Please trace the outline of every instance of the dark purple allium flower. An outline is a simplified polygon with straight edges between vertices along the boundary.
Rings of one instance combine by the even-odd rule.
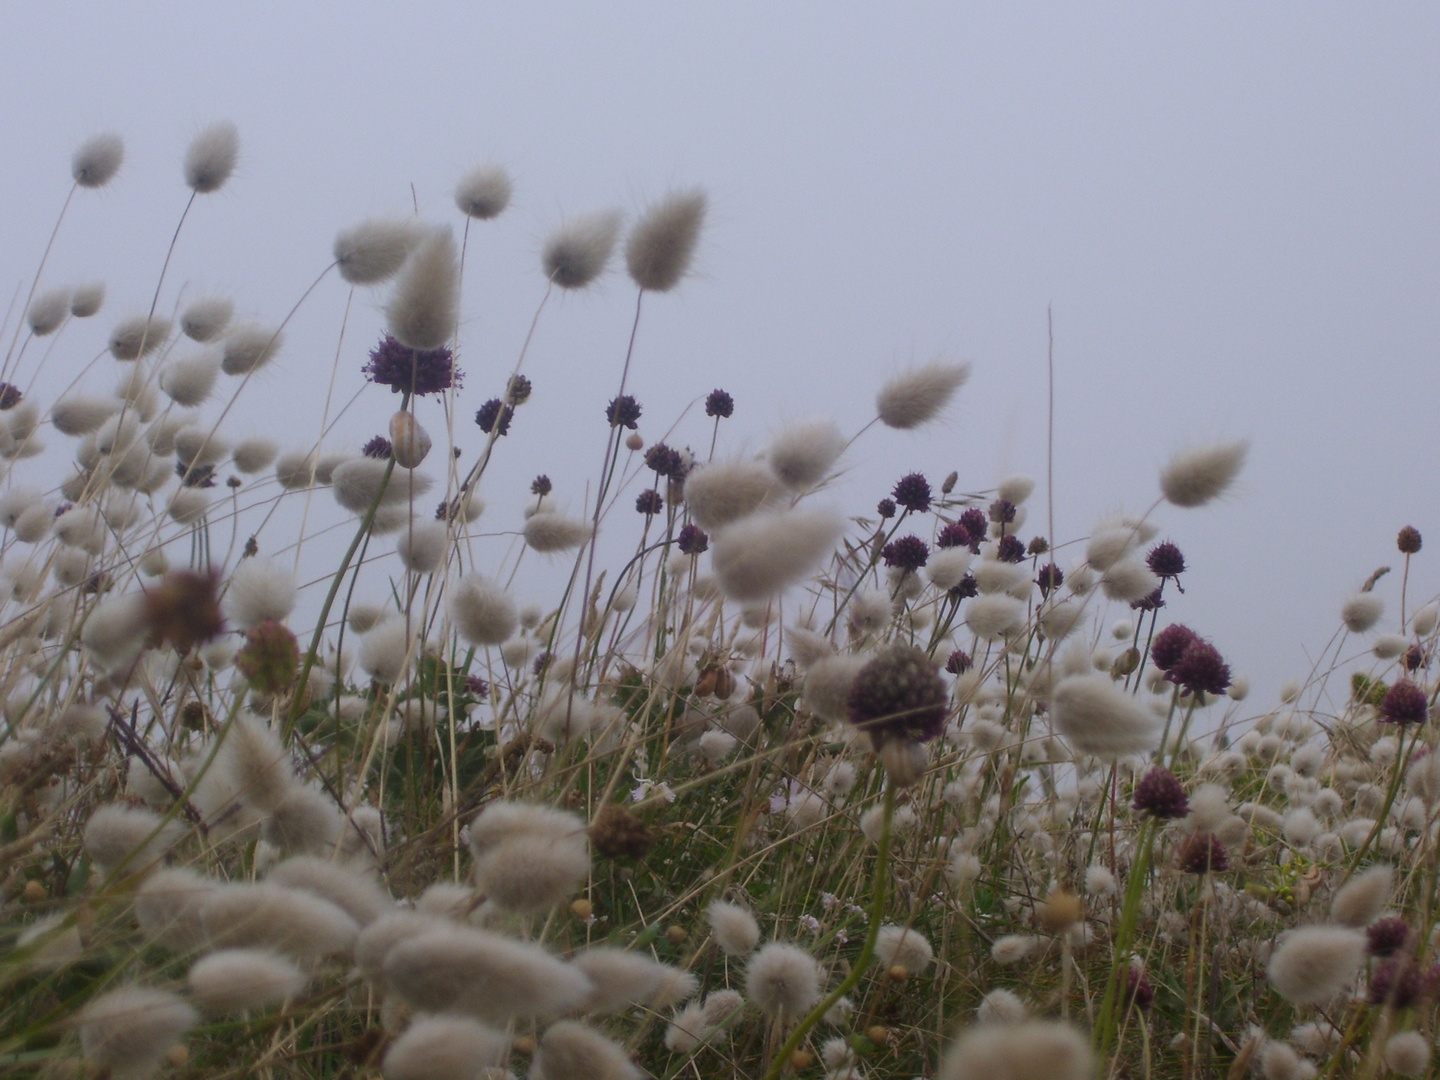
[[[988,519],[985,513],[977,508],[973,508],[962,512],[958,523],[963,526],[969,537],[968,545],[973,553],[978,554],[981,542],[988,536]]]
[[[963,525],[957,521],[947,524],[941,528],[936,540],[936,546],[940,548],[966,547],[970,545],[970,534]],[[893,502],[891,504],[893,513]]]
[[[861,668],[853,682],[848,701],[848,716],[851,722],[869,733],[876,750],[892,739],[924,743],[942,734],[948,709],[948,696],[945,685],[929,657],[919,649],[904,645],[892,645],[879,653]]]
[[[882,554],[886,566],[899,568],[905,571],[914,571],[927,564],[929,551],[928,545],[917,536],[908,535],[892,541],[884,546]]]
[[[1411,645],[1402,656],[1402,664],[1407,671],[1414,671],[1427,664],[1424,650],[1418,645]]]
[[[1230,686],[1231,677],[1229,668],[1216,648],[1208,642],[1197,637],[1186,647],[1179,660],[1167,671],[1166,678],[1189,693],[1221,694]]]
[[[1049,545],[1047,540],[1041,536],[1036,536],[1031,539],[1026,548],[1027,554],[1035,556],[1044,554],[1049,551]]]
[[[1016,507],[1014,503],[1006,499],[1001,498],[992,502],[989,508],[989,521],[1000,524],[1008,524],[1014,522],[1016,515]]]
[[[406,346],[390,335],[386,335],[371,353],[369,363],[362,368],[370,382],[391,387],[392,392],[410,392],[417,396],[441,392],[452,387],[459,388],[464,374],[456,368],[452,352],[446,347],[430,350],[417,350]]]
[[[507,435],[514,412],[512,407],[503,403],[500,399],[494,398],[485,402],[475,415],[475,421],[482,431],[489,435],[494,429],[498,437]]]
[[[541,651],[535,658],[532,665],[532,672],[537,677],[543,675],[546,670],[554,659],[554,654],[549,651]]]
[[[1428,989],[1426,980],[1412,957],[1403,955],[1389,958],[1376,964],[1370,979],[1368,1002],[1373,1005],[1389,1005],[1397,1009],[1413,1008],[1425,995]]]
[[[6,411],[15,407],[22,399],[23,395],[19,388],[10,383],[0,382],[0,411]]]
[[[1185,650],[1198,637],[1194,632],[1182,624],[1171,624],[1157,634],[1151,643],[1151,658],[1156,667],[1163,671],[1169,671],[1181,658]]]
[[[1050,563],[1040,569],[1036,581],[1041,591],[1043,597],[1047,597],[1053,591],[1057,589],[1064,583],[1064,573],[1056,564]]]
[[[950,654],[945,664],[945,670],[952,675],[962,675],[973,666],[973,659],[969,654],[962,650],[957,649]]]
[[[1389,957],[1400,951],[1409,943],[1411,936],[1410,928],[1404,919],[1396,917],[1389,917],[1379,919],[1366,928],[1367,951],[1370,955],[1383,958]]]
[[[515,375],[508,380],[505,397],[506,404],[517,407],[527,401],[531,394],[533,389],[531,381],[525,375]]]
[[[393,456],[393,450],[391,442],[382,436],[377,435],[366,442],[362,448],[362,455],[368,458],[385,460]]]
[[[53,517],[57,519],[74,508],[74,504],[65,500],[56,507]]]
[[[1133,792],[1132,809],[1160,820],[1175,820],[1185,817],[1189,812],[1188,799],[1181,784],[1172,772],[1162,766],[1153,766],[1136,785]]]
[[[693,523],[688,523],[680,529],[676,539],[677,548],[683,553],[689,555],[699,555],[708,549],[708,535],[701,529]]]
[[[1157,588],[1142,598],[1130,602],[1131,609],[1143,612],[1151,612],[1167,606],[1163,596],[1163,586]]]
[[[1127,1006],[1131,1005],[1143,1011],[1149,1009],[1153,1004],[1155,993],[1153,985],[1146,974],[1141,970],[1131,966],[1127,972],[1125,999]]]
[[[1023,561],[1026,557],[1025,547],[1022,541],[1012,534],[1007,534],[1000,539],[997,548],[997,557],[1001,562],[1010,563],[1018,563]]]
[[[621,395],[611,401],[606,408],[606,416],[611,428],[622,427],[632,430],[637,430],[642,410],[637,400],[632,395]]]
[[[1189,835],[1181,845],[1177,858],[1177,865],[1181,872],[1190,874],[1219,873],[1228,870],[1228,860],[1226,852],[1218,837],[1210,833],[1200,832]]]
[[[883,520],[887,520],[893,518],[897,511],[896,503],[891,498],[883,498],[877,505],[877,514]]]
[[[636,512],[649,516],[659,513],[663,508],[663,498],[658,490],[652,489],[641,493],[636,500]]]
[[[720,389],[715,389],[707,396],[705,404],[705,412],[708,417],[728,418],[733,414],[734,404],[732,397],[728,392]]]
[[[1167,541],[1156,545],[1147,555],[1146,562],[1151,571],[1162,579],[1176,578],[1187,569],[1182,552],[1174,543]]]
[[[897,505],[909,511],[922,513],[928,510],[931,504],[932,494],[930,486],[923,474],[917,472],[908,474],[900,479],[891,493]]]
[[[947,595],[957,600],[967,599],[978,595],[978,583],[972,574],[967,573],[958,584],[948,590]]]
[[[552,489],[552,483],[548,475],[542,474],[536,477],[532,482],[531,489],[532,494],[543,497],[549,494]]]
[[[1397,537],[1397,546],[1400,552],[1408,555],[1418,553],[1422,546],[1422,537],[1418,530],[1411,526],[1407,525],[1400,530]],[[0,399],[0,408],[4,408],[3,399]]]
[[[1428,697],[1423,689],[1409,679],[1401,679],[1396,682],[1385,695],[1380,707],[1381,721],[1403,725],[1424,722],[1428,715]]]
[[[466,692],[478,699],[484,699],[489,695],[490,687],[486,681],[478,676],[471,675],[466,677],[464,683]]]
[[[680,452],[662,442],[654,445],[645,452],[644,459],[646,466],[662,477],[681,479],[685,476],[684,460]]]
[[[211,488],[215,486],[215,473],[214,466],[209,464],[188,466],[181,462],[177,462],[175,469],[177,475],[180,479],[182,486],[196,488]]]

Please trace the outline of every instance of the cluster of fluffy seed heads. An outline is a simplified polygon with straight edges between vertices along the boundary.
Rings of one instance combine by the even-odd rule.
[[[929,554],[928,545],[917,536],[908,535],[892,541],[883,547],[882,556],[886,566],[893,567],[906,571],[914,571],[926,565]]]
[[[1211,833],[1197,832],[1186,837],[1182,843],[1177,856],[1177,867],[1181,872],[1191,874],[1221,873],[1228,869],[1228,858],[1224,847],[1218,837]]]
[[[733,398],[728,392],[717,388],[708,395],[705,402],[705,415],[714,418],[728,418],[733,415],[734,405]]]
[[[892,493],[893,499],[898,506],[912,512],[921,513],[928,511],[932,500],[932,492],[929,484],[923,474],[917,472],[908,474],[900,479],[895,486]]]
[[[618,396],[610,401],[606,408],[606,418],[612,428],[621,427],[634,431],[638,429],[638,423],[642,410],[640,405],[634,397],[628,394]]]
[[[449,348],[416,349],[404,344],[388,333],[371,352],[369,362],[361,369],[370,382],[389,387],[395,393],[407,392],[419,396],[437,393],[460,385],[463,374],[455,366],[453,355]]]
[[[1153,766],[1137,783],[1133,793],[1132,808],[1160,820],[1173,820],[1185,817],[1189,812],[1188,798],[1177,777],[1169,770],[1161,766]]]
[[[1400,679],[1386,693],[1380,705],[1380,718],[1383,722],[1403,725],[1424,723],[1428,716],[1429,699],[1425,691],[1417,684],[1407,679]]]
[[[874,746],[879,749],[892,740],[922,743],[938,737],[943,731],[948,708],[948,692],[933,663],[923,651],[907,645],[891,645],[860,668],[850,688],[847,711],[849,721],[868,733]]]

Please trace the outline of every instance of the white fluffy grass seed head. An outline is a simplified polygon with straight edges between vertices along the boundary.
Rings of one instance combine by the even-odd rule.
[[[339,906],[310,893],[273,884],[244,882],[221,885],[206,896],[200,905],[200,919],[212,948],[254,948],[271,949],[299,959],[350,954],[359,931],[356,922]]]
[[[877,414],[882,423],[892,428],[906,430],[921,426],[941,414],[958,389],[970,378],[970,364],[937,361],[902,372],[888,380],[878,393],[876,401]]]
[[[732,599],[744,602],[761,601],[777,594],[806,575],[832,552],[843,530],[844,522],[838,514],[828,510],[797,508],[753,514],[722,531],[712,546],[712,564],[722,590]]]
[[[160,389],[177,405],[186,408],[198,406],[208,398],[214,387],[220,371],[220,357],[209,351],[172,361],[161,370],[158,380]]]
[[[1270,982],[1281,995],[1293,1004],[1317,1004],[1331,999],[1347,988],[1358,972],[1365,958],[1366,938],[1363,933],[1345,926],[1323,925],[1304,927],[1291,931],[1280,943],[1270,959],[1267,972]]]
[[[106,290],[104,282],[95,281],[84,283],[76,287],[71,295],[70,310],[71,315],[77,318],[89,318],[98,313],[104,302]]]
[[[1231,484],[1244,465],[1249,445],[1247,440],[1217,442],[1175,454],[1161,471],[1160,484],[1164,498],[1174,505],[1185,508],[1199,507],[1222,495]]]
[[[62,324],[70,311],[72,294],[70,289],[61,287],[48,290],[38,295],[32,300],[26,313],[26,319],[32,334],[36,337],[45,337],[55,332]]]
[[[371,219],[341,231],[334,242],[333,253],[341,277],[350,284],[365,285],[377,284],[387,280],[399,271],[420,236],[413,222],[405,219]]]
[[[443,561],[448,545],[449,533],[443,522],[435,521],[412,521],[409,526],[400,530],[396,543],[397,552],[407,569],[415,573],[426,574],[435,572]]]
[[[624,1047],[583,1023],[566,1020],[551,1025],[542,1037],[529,1076],[531,1080],[637,1080],[645,1075],[631,1060]]]
[[[827,418],[815,417],[792,422],[777,435],[769,448],[768,459],[775,476],[787,487],[798,490],[807,489],[825,479],[845,448],[845,438],[835,423]]]
[[[105,1070],[116,1080],[143,1080],[158,1071],[168,1050],[198,1019],[195,1010],[176,995],[168,992],[132,985],[108,992],[91,1000],[79,1014],[80,1038],[85,1061],[98,1070]]]
[[[296,589],[293,574],[267,559],[255,557],[242,560],[231,576],[224,600],[225,614],[242,629],[249,630],[265,620],[284,621],[295,607]]]
[[[279,451],[278,444],[272,439],[262,436],[252,436],[240,440],[233,449],[232,460],[237,470],[250,476],[263,471],[275,461]]]
[[[86,852],[98,867],[107,872],[122,866],[127,874],[143,871],[158,861],[183,833],[183,827],[173,821],[166,821],[150,810],[116,804],[106,804],[96,809],[87,821],[84,832],[84,844]]]
[[[233,328],[225,335],[220,369],[227,375],[236,376],[248,375],[269,363],[278,351],[283,339],[282,333],[277,329],[256,324],[247,324]]]
[[[1026,627],[1027,609],[1023,602],[1005,593],[992,593],[973,598],[966,606],[965,620],[968,627],[981,638],[987,640],[997,640],[1018,634]]]
[[[716,900],[707,907],[706,916],[714,939],[718,947],[729,956],[741,957],[751,954],[759,944],[760,928],[751,912],[736,904]]]
[[[526,543],[532,550],[543,553],[555,553],[577,548],[588,540],[591,534],[591,523],[553,511],[542,510],[530,516],[524,525],[523,534]]]
[[[1154,749],[1159,742],[1159,723],[1149,708],[1118,688],[1107,675],[1095,673],[1070,676],[1060,680],[1054,688],[1052,718],[1055,729],[1078,751],[1109,761]]]
[[[297,996],[305,985],[305,977],[293,963],[272,952],[256,949],[226,949],[209,954],[192,964],[187,979],[193,999],[204,1012],[222,1014],[257,1009]]]
[[[157,350],[168,340],[171,330],[171,323],[166,319],[158,316],[148,317],[142,315],[128,318],[117,324],[112,331],[108,343],[109,350],[114,358],[121,361],[135,361]]]
[[[399,617],[385,620],[373,628],[363,636],[359,659],[360,665],[364,671],[382,683],[392,684],[400,680],[407,668],[407,660],[412,659],[414,639],[413,633]]]
[[[230,179],[238,160],[239,147],[238,130],[230,121],[214,121],[197,134],[188,148],[183,167],[185,182],[196,194],[208,194],[219,190]]]
[[[548,280],[563,288],[572,290],[586,287],[603,272],[613,253],[619,233],[622,217],[617,211],[600,211],[576,217],[557,228],[547,240],[542,251],[542,266]]]
[[[450,1016],[427,1016],[419,1018],[392,1044],[383,1061],[382,1072],[385,1080],[476,1080],[478,1070],[501,1066],[508,1053],[511,1040],[505,1033],[466,1018]]]
[[[747,997],[770,1018],[794,1021],[814,1006],[820,995],[821,974],[818,963],[809,953],[796,946],[779,942],[770,942],[753,955],[746,968],[745,985]]]
[[[632,228],[627,244],[626,256],[628,272],[638,287],[646,291],[665,292],[675,287],[687,272],[693,257],[707,208],[707,197],[700,188],[672,193],[648,209]]]
[[[199,343],[208,343],[219,338],[229,325],[234,313],[234,303],[225,297],[209,296],[197,298],[184,308],[179,318],[182,334]]]
[[[1333,896],[1329,917],[1341,925],[1361,930],[1380,917],[1390,897],[1394,880],[1394,871],[1389,865],[1377,864],[1350,879]]]
[[[453,335],[457,324],[459,305],[459,279],[457,250],[452,230],[448,227],[435,227],[418,240],[398,279],[385,311],[389,332],[402,343],[414,349],[431,350],[444,347]]]
[[[1092,1080],[1097,1069],[1089,1041],[1081,1031],[1066,1023],[1036,1020],[1003,1025],[980,1025],[964,1031],[945,1053],[938,1074],[938,1080]]]
[[[1383,1054],[1386,1065],[1399,1076],[1419,1078],[1427,1074],[1432,1056],[1431,1044],[1420,1031],[1410,1030],[1391,1035],[1384,1044]]]
[[[454,192],[455,204],[464,215],[477,220],[490,220],[498,216],[508,207],[513,191],[512,181],[507,171],[501,166],[493,164],[482,164],[467,172],[458,183]]]
[[[124,157],[124,146],[122,138],[114,132],[102,132],[88,138],[77,148],[72,159],[71,172],[76,185],[93,189],[105,186],[116,174],[122,165]]]
[[[1341,613],[1342,622],[1351,633],[1365,633],[1372,629],[1383,615],[1384,603],[1380,596],[1372,592],[1359,592],[1348,598],[1342,606]]]
[[[933,960],[933,949],[928,940],[915,929],[892,925],[881,926],[876,939],[875,952],[881,964],[888,968],[899,968],[907,976],[919,975]]]
[[[496,582],[479,575],[469,575],[451,588],[450,610],[458,631],[470,643],[479,646],[500,645],[515,633],[519,619],[515,603]]]
[[[117,400],[71,393],[62,398],[53,405],[51,411],[51,421],[56,430],[65,435],[76,437],[97,431],[101,425],[118,411],[120,404]]]
[[[217,882],[185,868],[162,868],[148,876],[138,890],[135,902],[135,912],[138,925],[146,940],[176,952],[191,952],[199,949],[207,942],[199,911],[204,901],[218,886]]]
[[[595,946],[580,951],[570,962],[585,974],[594,989],[575,1010],[580,1013],[620,1013],[636,1005],[656,1009],[672,1007],[693,996],[699,983],[694,975],[653,959],[639,951],[603,946]]]
[[[764,507],[780,491],[780,485],[772,471],[757,461],[736,460],[712,462],[699,466],[685,478],[684,498],[694,521],[703,529],[714,530],[738,520]]]

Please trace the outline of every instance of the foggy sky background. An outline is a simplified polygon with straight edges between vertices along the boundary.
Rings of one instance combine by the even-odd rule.
[[[866,513],[903,472],[961,473],[960,489],[985,489],[1013,470],[1041,479],[1024,536],[1044,530],[1046,307],[1053,304],[1056,339],[1056,526],[1059,539],[1082,537],[1102,512],[1150,506],[1160,465],[1175,448],[1219,437],[1251,437],[1251,461],[1231,498],[1196,512],[1162,508],[1156,519],[1193,567],[1167,614],[1209,637],[1258,688],[1246,709],[1263,709],[1283,679],[1304,675],[1337,626],[1340,602],[1380,564],[1397,568],[1379,587],[1395,629],[1400,583],[1395,531],[1413,523],[1429,542],[1411,570],[1411,608],[1437,591],[1437,225],[1440,10],[1417,5],[780,4],[169,4],[136,2],[0,8],[1,306],[29,280],[65,193],[72,150],[92,132],[112,128],[126,138],[126,165],[107,190],[78,193],[44,278],[49,285],[104,278],[110,294],[99,318],[68,329],[37,392],[44,405],[101,347],[114,320],[144,310],[185,197],[178,164],[193,133],[215,118],[239,125],[242,165],[223,192],[197,200],[169,272],[162,310],[184,289],[233,295],[239,313],[276,323],[327,262],[335,232],[369,215],[412,212],[461,227],[450,193],[461,172],[483,160],[504,163],[517,182],[511,211],[471,232],[462,336],[461,422],[502,387],[544,286],[537,249],[567,215],[615,206],[632,214],[674,186],[704,185],[713,200],[693,279],[646,303],[631,382],[651,442],[689,407],[670,440],[704,449],[710,430],[696,401],[719,385],[737,399],[721,449],[756,450],[782,421],[817,412],[858,430],[885,375],[938,354],[973,361],[975,374],[946,423],[916,434],[872,430],[849,456],[843,506]],[[597,467],[635,299],[628,279],[613,271],[598,288],[550,304],[526,365],[536,387],[487,477],[485,530],[517,529],[531,477],[548,472],[562,503],[578,510]],[[303,309],[225,434],[271,433],[289,447],[312,439],[348,289],[332,275]],[[360,293],[346,335],[336,400],[347,400],[381,324],[378,295]],[[381,428],[398,400],[375,388],[347,416],[326,447],[355,447]],[[458,437],[472,456],[483,440],[472,426]]]

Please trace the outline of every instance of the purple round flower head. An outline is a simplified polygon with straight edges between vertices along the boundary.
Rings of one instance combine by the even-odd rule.
[[[214,466],[209,464],[188,466],[181,462],[177,462],[175,469],[176,473],[180,478],[182,486],[194,488],[210,488],[215,486],[215,479]]]
[[[1157,588],[1142,598],[1130,602],[1131,609],[1143,612],[1151,612],[1167,606],[1163,596],[1163,586]]]
[[[928,510],[931,504],[932,494],[930,486],[923,474],[917,472],[904,475],[891,492],[896,504],[910,512],[922,513]]]
[[[928,656],[919,649],[904,645],[892,645],[879,653],[861,668],[853,682],[848,701],[848,717],[852,723],[868,732],[876,751],[892,739],[923,743],[938,737],[943,731],[948,708],[948,696],[945,685]]]
[[[393,450],[391,442],[382,436],[377,435],[366,442],[362,448],[362,455],[368,458],[384,460],[393,456]]]
[[[1153,985],[1146,974],[1141,970],[1131,966],[1127,972],[1127,981],[1125,993],[1125,998],[1127,1005],[1132,1005],[1143,1011],[1149,1009],[1153,1004],[1155,993]]]
[[[1367,951],[1370,955],[1383,958],[1391,956],[1403,949],[1410,942],[1411,932],[1409,926],[1403,918],[1389,917],[1378,920],[1366,927]]]
[[[552,483],[548,475],[542,474],[536,477],[532,482],[531,489],[532,494],[543,497],[550,493],[552,489]]]
[[[1397,1009],[1413,1008],[1428,991],[1427,982],[1413,959],[1407,955],[1400,955],[1383,960],[1375,966],[1370,979],[1368,1002],[1372,1005],[1389,1005]]]
[[[889,498],[883,498],[877,505],[877,514],[883,520],[887,520],[893,518],[898,510],[895,501]]]
[[[475,423],[488,435],[495,429],[498,437],[507,435],[514,413],[512,407],[495,398],[484,403],[475,415]]]
[[[1025,545],[1016,535],[1006,533],[999,541],[997,553],[997,557],[1001,562],[1010,563],[1018,563],[1023,561],[1026,557]]]
[[[1426,665],[1427,662],[1424,651],[1419,645],[1411,645],[1402,656],[1402,664],[1406,670],[1412,672]]]
[[[1036,582],[1040,589],[1042,596],[1047,597],[1053,591],[1057,589],[1064,583],[1064,573],[1056,564],[1050,563],[1040,569]]]
[[[531,394],[533,387],[531,382],[526,376],[517,374],[508,380],[505,397],[506,404],[517,407],[527,401]]]
[[[947,595],[957,600],[967,599],[978,595],[978,583],[972,574],[966,573],[958,584],[948,590]]]
[[[1037,535],[1031,539],[1026,548],[1026,554],[1034,556],[1044,554],[1049,551],[1049,542],[1042,536]]]
[[[489,695],[490,685],[482,678],[473,675],[465,677],[465,692],[478,699],[484,699]]]
[[[962,675],[973,666],[973,658],[963,650],[955,650],[948,657],[945,666],[945,670],[952,675]]]
[[[22,399],[23,395],[19,388],[9,383],[0,382],[0,411],[6,411],[15,407]]]
[[[1417,553],[1422,549],[1422,537],[1418,530],[1411,526],[1407,525],[1400,530],[1397,536],[1397,547],[1400,552],[1409,555]],[[0,402],[0,408],[5,407]]]
[[[1185,650],[1198,637],[1194,632],[1182,624],[1171,624],[1158,633],[1151,644],[1151,658],[1156,667],[1163,671],[1169,671],[1181,658]]]
[[[1149,569],[1161,579],[1176,578],[1187,569],[1182,552],[1174,543],[1166,541],[1156,545],[1147,555],[1146,560]]]
[[[1218,873],[1228,870],[1228,860],[1226,852],[1220,841],[1214,834],[1202,832],[1189,835],[1181,845],[1177,858],[1177,865],[1181,872],[1191,874]]]
[[[659,513],[663,507],[663,498],[658,490],[652,489],[641,493],[636,499],[636,512],[649,516]]]
[[[989,521],[999,524],[1008,524],[1014,522],[1016,515],[1016,507],[1014,503],[1006,499],[1001,498],[992,502],[989,508]]]
[[[940,548],[963,547],[968,547],[970,543],[970,537],[968,531],[959,521],[946,524],[941,529],[936,540],[936,546]],[[893,512],[893,503],[885,499],[881,504],[882,509],[886,503],[890,503]]]
[[[410,392],[417,396],[441,392],[452,387],[460,387],[463,374],[455,366],[453,354],[448,348],[443,347],[431,350],[419,350],[408,347],[387,334],[371,353],[369,363],[362,368],[370,382],[391,387],[392,392]]]
[[[718,418],[728,418],[733,414],[734,404],[732,397],[728,392],[720,389],[715,389],[707,396],[705,404],[705,412],[707,416]]]
[[[1403,725],[1424,722],[1428,715],[1428,697],[1423,689],[1409,679],[1401,679],[1396,682],[1385,695],[1380,707],[1381,721]]]
[[[549,651],[542,651],[535,658],[532,665],[532,672],[537,677],[543,675],[546,670],[554,659],[554,654]]]
[[[701,529],[693,523],[688,523],[680,529],[676,539],[677,548],[683,553],[689,555],[699,555],[708,549],[708,535]]]
[[[622,427],[632,430],[638,430],[638,421],[641,415],[641,407],[637,400],[631,395],[621,395],[612,400],[606,407],[606,416],[611,428]]]
[[[988,519],[985,513],[977,508],[972,508],[962,513],[958,523],[963,526],[969,538],[968,545],[973,553],[978,554],[980,545],[988,533]]]
[[[683,456],[679,452],[662,442],[652,446],[645,452],[644,459],[646,466],[661,476],[676,479],[682,479],[685,473]]]
[[[1185,817],[1189,812],[1188,799],[1179,781],[1171,771],[1160,766],[1153,766],[1136,785],[1133,792],[1132,809],[1160,820],[1175,820]]]
[[[1178,662],[1169,669],[1166,678],[1189,693],[1221,694],[1229,687],[1231,680],[1230,671],[1217,649],[1208,642],[1197,637],[1185,649]]]
[[[929,551],[927,544],[917,536],[908,535],[884,545],[882,555],[886,566],[899,568],[905,571],[914,571],[927,564]]]

